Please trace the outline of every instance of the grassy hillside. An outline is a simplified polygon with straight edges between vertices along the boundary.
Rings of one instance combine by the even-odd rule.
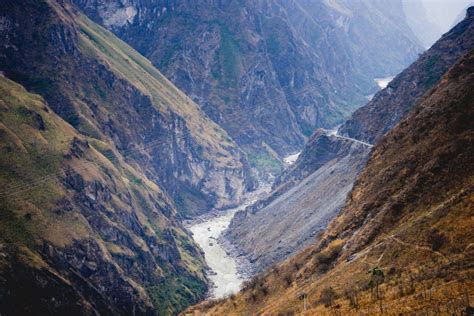
[[[419,314],[451,315],[472,312],[472,299],[474,291],[472,259],[474,255],[472,246],[474,221],[474,166],[471,154],[474,150],[474,131],[471,123],[474,117],[474,51],[471,51],[459,61],[404,119],[376,145],[367,165],[359,177],[344,208],[317,243],[299,254],[250,281],[238,295],[219,301],[208,302],[194,308],[210,315],[266,314],[270,315],[304,313],[304,300],[309,315],[358,314],[382,315]]]
[[[344,205],[348,193],[368,158],[370,148],[339,137],[329,136],[323,131],[317,129],[308,140],[297,161],[278,176],[272,186],[272,191],[269,196],[236,215],[230,225],[226,235],[238,250],[239,254],[245,256],[253,263],[254,271],[264,270],[272,264],[293,256],[318,238],[318,233],[324,230],[328,224]],[[342,125],[338,130],[339,135],[344,135],[375,144],[407,114],[413,107],[417,105],[426,93],[441,80],[444,74],[474,47],[474,15],[468,14],[464,20],[450,30],[416,61],[391,81],[387,88],[378,92],[368,104],[355,112],[352,118]]]

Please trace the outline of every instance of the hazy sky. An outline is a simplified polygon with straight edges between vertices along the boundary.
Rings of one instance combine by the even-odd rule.
[[[439,26],[442,33],[447,32],[453,25],[460,16],[464,17],[464,10],[469,4],[473,4],[474,0],[408,0],[411,1],[422,1],[422,2],[426,9],[428,17],[430,18],[432,22]]]

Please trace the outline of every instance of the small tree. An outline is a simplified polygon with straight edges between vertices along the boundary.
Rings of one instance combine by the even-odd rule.
[[[291,273],[286,273],[283,278],[283,279],[287,286],[290,286],[292,284],[293,280],[293,275],[292,277]]]
[[[445,243],[446,243],[447,239],[442,233],[438,232],[436,229],[431,231],[428,237],[428,243],[430,244],[433,251],[437,251],[441,248],[442,248]]]
[[[302,266],[300,263],[296,262],[293,263],[293,268],[295,271],[299,271]]]
[[[270,271],[276,275],[280,275],[279,274],[280,271],[278,266],[277,265],[273,265],[270,269]]]
[[[383,284],[384,277],[384,273],[380,268],[376,267],[375,267],[368,271],[368,273],[372,276],[369,282],[369,286],[372,288],[375,288],[375,297],[378,301],[379,297],[380,299],[379,286],[382,282]]]
[[[397,277],[397,283],[398,293],[400,297],[406,296],[405,295],[405,289],[404,284],[403,277],[402,273],[399,273]]]
[[[370,272],[367,272],[371,275],[371,279],[369,282],[369,286],[375,290],[375,296],[374,294],[375,299],[379,302],[379,305],[381,313],[383,313],[383,309],[380,292],[379,290],[379,286],[384,280],[384,273],[379,267],[375,267],[372,269],[368,271]]]
[[[408,273],[408,288],[406,292],[406,294],[411,294],[415,293],[416,288],[415,287],[415,279],[413,275],[409,272]]]

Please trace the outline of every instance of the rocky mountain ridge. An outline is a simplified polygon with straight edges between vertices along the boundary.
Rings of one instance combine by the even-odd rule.
[[[255,1],[169,1],[75,0],[87,15],[108,28],[151,60],[169,79],[190,96],[216,122],[223,127],[248,155],[251,165],[262,172],[275,174],[281,169],[281,157],[301,149],[306,138],[311,135],[315,127],[331,127],[347,118],[353,110],[365,103],[367,95],[376,90],[373,78],[391,75],[398,72],[414,59],[421,48],[405,21],[401,1],[310,1],[306,0],[286,1],[275,0]]]
[[[372,87],[372,76],[382,69],[394,69],[404,62],[403,48],[414,54],[417,48],[404,26],[398,1],[379,1],[366,16],[371,1],[291,1],[233,2],[157,1],[174,10],[144,10],[149,1],[4,0],[0,8],[0,314],[145,315],[172,315],[205,298],[209,287],[203,255],[182,223],[183,218],[195,216],[214,208],[225,208],[240,203],[246,192],[256,188],[250,166],[265,172],[275,172],[281,155],[300,146],[314,125],[328,126],[341,119]],[[415,100],[419,110],[381,140],[341,214],[315,246],[283,265],[284,278],[273,270],[265,277],[247,283],[243,294],[216,314],[257,313],[262,307],[270,314],[293,306],[292,273],[297,275],[294,288],[332,269],[344,269],[344,262],[352,262],[358,277],[368,261],[359,261],[360,252],[385,229],[401,243],[413,242],[414,231],[436,227],[425,236],[434,259],[442,252],[453,265],[442,262],[443,271],[460,279],[455,268],[464,273],[469,263],[462,255],[470,254],[468,229],[454,230],[460,219],[469,229],[472,173],[465,150],[472,148],[471,108],[472,64],[472,53],[443,79],[434,76],[432,93]],[[317,130],[295,165],[276,181],[274,194],[251,212],[240,213],[235,222],[250,220],[261,229],[274,232],[240,247],[252,245],[255,251],[268,253],[267,258],[255,252],[251,259],[259,271],[291,254],[292,248],[305,248],[341,208],[372,147],[343,135]],[[207,52],[217,55],[215,64],[202,73],[212,77],[211,88],[218,92],[208,105],[222,106],[217,114],[193,102],[160,73],[145,57],[85,16],[75,5],[112,5],[100,18],[108,28],[141,32],[150,12],[166,22],[165,32],[174,37],[173,28],[184,21],[211,27],[204,39],[192,33],[188,45],[217,44]],[[244,69],[257,69],[242,80],[251,106],[258,108],[246,119],[258,117],[257,123],[247,125],[233,110],[234,101],[245,97],[232,88]],[[466,22],[441,48],[459,55],[469,46],[471,26]],[[349,58],[362,47],[369,28],[377,36],[379,22],[386,22],[390,31],[359,60]],[[198,46],[176,50],[168,59],[170,69],[179,72]],[[384,272],[392,262],[396,271],[403,269],[408,257],[395,261],[370,253],[371,264],[378,257]],[[394,52],[386,65],[370,54],[387,49]],[[433,63],[436,76],[454,60],[441,58]],[[397,220],[403,216],[417,224],[400,233]],[[291,207],[300,212],[275,224],[265,216],[284,217]],[[274,100],[271,110],[254,101],[257,95]],[[320,48],[346,51],[313,58]],[[202,4],[217,6],[217,21]],[[407,170],[392,159],[399,150]],[[418,206],[434,207],[418,219]],[[447,221],[439,226],[430,216],[434,213]],[[443,184],[454,194],[443,201]],[[391,186],[386,192],[377,185],[388,179]],[[261,47],[255,55],[241,48]],[[444,207],[453,208],[453,214],[445,217]],[[275,297],[288,301],[264,304]],[[290,227],[295,233],[284,236],[281,232]],[[425,198],[425,184],[434,188]],[[416,250],[427,249],[424,238]],[[288,138],[275,135],[275,131],[287,133]],[[158,36],[153,31],[140,39]],[[321,289],[318,285],[310,294],[314,296]],[[238,238],[256,238],[251,233]],[[347,75],[344,66],[357,76]],[[461,174],[459,165],[468,165]],[[373,197],[370,206],[362,203]],[[186,13],[196,7],[196,15]],[[247,116],[246,108],[236,108]],[[307,258],[315,254],[315,263]],[[354,83],[354,90],[344,90]]]
[[[205,274],[206,266],[203,255],[182,223],[182,218],[208,211],[211,207],[228,207],[240,202],[244,194],[255,186],[246,159],[233,140],[142,56],[112,34],[87,18],[70,1],[54,0],[30,1],[31,0],[0,2],[0,227],[0,314],[5,315],[33,314],[112,315],[172,315],[205,297],[210,286]]]
[[[181,223],[175,207],[168,195],[133,166],[127,163],[122,155],[107,143],[84,136],[54,113],[42,97],[28,92],[20,85],[2,76],[0,78],[0,170],[0,181],[2,189],[0,193],[0,285],[0,312],[5,315],[43,314],[54,315],[109,315],[126,314],[149,315],[174,313],[205,297],[207,281],[204,275],[205,263],[203,255]]]
[[[379,93],[365,106],[355,111],[351,118],[339,128],[339,134],[375,144],[383,135],[397,124],[401,118],[411,110],[415,103],[419,102],[425,93],[435,85],[452,65],[471,49],[473,44],[471,35],[474,27],[472,15],[468,14],[466,18],[451,29],[416,61],[408,68],[393,79],[384,90]]]

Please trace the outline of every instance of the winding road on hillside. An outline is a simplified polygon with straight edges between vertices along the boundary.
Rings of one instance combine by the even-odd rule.
[[[338,138],[348,140],[357,143],[361,144],[368,147],[373,147],[374,145],[352,138],[344,136],[338,134],[338,127],[335,128],[330,130],[329,130],[321,128],[325,133],[326,131],[326,135],[331,136],[337,137]]]

